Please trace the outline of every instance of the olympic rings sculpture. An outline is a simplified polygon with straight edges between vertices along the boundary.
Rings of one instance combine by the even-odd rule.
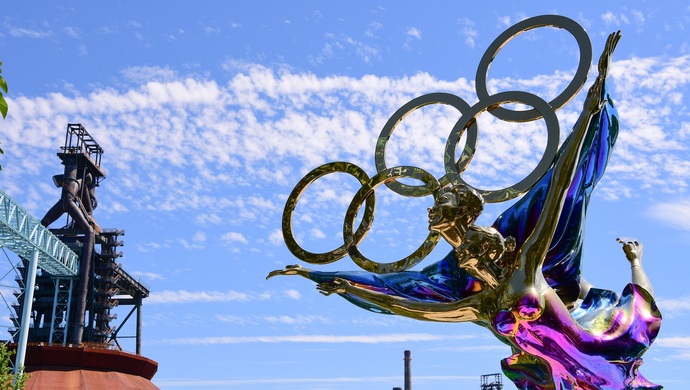
[[[334,162],[325,164],[311,171],[299,181],[289,196],[284,209],[282,221],[283,236],[289,250],[297,258],[311,264],[328,264],[349,255],[358,266],[367,271],[381,274],[406,270],[417,264],[429,254],[439,241],[439,234],[431,231],[422,244],[411,254],[400,260],[389,263],[377,263],[365,257],[358,248],[373,223],[375,208],[375,189],[382,184],[398,194],[406,197],[437,196],[439,189],[445,186],[462,184],[479,192],[487,203],[496,203],[512,199],[525,193],[546,173],[556,157],[560,132],[556,112],[571,100],[580,90],[585,83],[592,57],[592,45],[584,29],[574,21],[564,16],[546,15],[527,19],[507,29],[493,41],[482,57],[476,74],[476,90],[479,102],[472,106],[458,96],[447,93],[430,93],[413,99],[397,110],[385,124],[377,140],[375,154],[376,175],[370,178],[362,168],[347,162]],[[548,103],[534,94],[520,91],[509,91],[489,95],[486,81],[490,65],[502,47],[518,35],[529,30],[546,26],[564,29],[576,39],[580,52],[580,59],[576,73],[566,88],[554,99]],[[484,110],[502,120],[512,122],[525,122],[544,119],[549,137],[544,154],[532,172],[516,184],[499,190],[484,190],[473,187],[464,181],[461,175],[468,167],[475,152],[479,132],[476,119]],[[299,198],[307,187],[321,177],[334,172],[348,173],[358,180],[361,186],[348,207],[343,225],[343,245],[329,252],[315,253],[305,250],[297,243],[292,230],[292,216]],[[385,162],[386,145],[397,125],[409,114],[419,108],[432,104],[445,104],[453,107],[461,113],[461,118],[456,122],[447,139],[444,154],[445,175],[439,178],[418,167],[404,166],[388,168]],[[526,111],[508,110],[500,105],[513,102],[523,103],[534,108]],[[458,144],[465,130],[467,134],[465,145],[459,158],[455,159]],[[423,183],[416,186],[399,183],[398,178],[413,178]],[[359,225],[355,228],[356,216],[364,204],[364,213]]]

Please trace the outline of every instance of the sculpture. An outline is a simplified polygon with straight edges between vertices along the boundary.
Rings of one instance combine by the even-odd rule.
[[[500,340],[512,347],[513,355],[501,361],[504,373],[521,389],[661,389],[640,375],[641,356],[657,336],[662,318],[653,300],[653,289],[642,268],[642,245],[634,239],[618,239],[631,266],[632,280],[619,296],[611,291],[594,288],[580,274],[583,225],[591,192],[603,174],[618,132],[617,114],[605,84],[611,59],[621,32],[611,33],[598,63],[599,75],[585,97],[583,111],[569,136],[557,151],[558,123],[554,111],[563,106],[582,87],[591,56],[589,41],[583,29],[572,20],[558,16],[538,16],[516,24],[497,38],[484,55],[477,78],[478,103],[473,107],[451,94],[427,94],[403,106],[387,123],[376,146],[377,175],[371,178],[354,164],[335,162],[316,168],[301,180],[290,195],[284,214],[283,229],[288,248],[299,259],[316,264],[330,263],[348,255],[366,272],[318,272],[295,265],[271,272],[268,277],[279,275],[298,275],[314,280],[323,295],[337,294],[365,309],[381,313],[402,315],[422,320],[453,322],[474,322],[490,330]],[[506,92],[489,96],[479,72],[488,69],[490,62],[507,40],[528,29],[549,25],[564,28],[575,36],[581,49],[581,63],[573,82],[550,104],[526,92]],[[477,136],[476,117],[484,111],[511,122],[544,118],[550,135],[546,153],[532,173],[516,185],[497,191],[474,189],[459,177],[471,160]],[[374,190],[380,183],[405,196],[433,195],[435,202],[429,210],[429,236],[416,252],[397,262],[382,265],[365,258],[357,248],[373,220]],[[296,202],[306,186],[323,175],[337,171],[351,173],[363,184],[348,208],[343,229],[344,245],[326,254],[314,254],[301,249],[292,236],[291,218]],[[447,139],[445,158],[446,175],[438,180],[418,167],[386,168],[384,160],[385,145],[395,125],[410,111],[430,103],[451,104],[463,113]],[[527,193],[488,227],[474,225],[485,202],[499,202]],[[408,271],[432,250],[441,235],[454,249],[445,258],[418,271]],[[498,105],[518,101],[535,107],[529,111],[510,111]],[[467,143],[459,160],[455,161],[455,149],[463,131],[468,131]],[[424,186],[408,186],[395,181],[398,177],[412,177],[424,182]],[[354,229],[355,217],[363,203],[366,211],[358,229]]]

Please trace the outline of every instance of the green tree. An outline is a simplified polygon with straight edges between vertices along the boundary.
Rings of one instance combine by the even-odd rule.
[[[0,92],[0,114],[2,114],[3,119],[7,117],[6,116],[8,111],[8,106],[2,92]],[[6,82],[2,76],[0,74],[0,88],[6,95],[8,92],[8,87]],[[2,66],[2,62],[0,62],[0,67]],[[0,69],[0,73],[2,73],[1,67]]]
[[[3,95],[2,90],[6,95],[8,92],[8,87],[6,82],[2,76],[0,75],[0,113],[5,120],[8,110],[8,106],[6,101]],[[3,150],[0,148],[0,154],[4,154]],[[0,67],[2,67],[2,62],[0,62]],[[0,74],[3,70],[0,68]],[[0,171],[3,169],[0,165]]]
[[[15,374],[11,362],[11,356],[17,352],[8,350],[4,343],[0,343],[0,390],[17,390],[24,389],[29,376],[29,375],[24,372],[24,368],[22,366],[16,375]]]

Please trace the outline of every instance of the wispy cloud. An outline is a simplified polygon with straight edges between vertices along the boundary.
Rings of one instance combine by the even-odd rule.
[[[287,290],[284,292],[285,296],[289,298],[295,300],[299,300],[301,297],[301,293],[300,295],[299,291],[292,289],[288,290]]]
[[[227,232],[221,236],[221,240],[222,240],[228,243],[239,243],[246,244],[249,242],[248,241],[245,236],[241,233],[237,232]]]
[[[621,13],[616,14],[610,11],[607,11],[601,15],[602,20],[608,25],[619,26],[622,24],[629,24],[630,22],[629,18],[625,14]]]
[[[53,36],[53,32],[49,30],[43,30],[33,29],[21,27],[11,26],[7,26],[7,28],[9,35],[19,38],[46,39]]]
[[[38,215],[56,200],[57,192],[20,187],[19,182],[43,183],[56,169],[53,149],[63,141],[56,129],[75,119],[83,122],[106,151],[117,151],[117,159],[106,160],[108,171],[118,178],[118,185],[110,188],[103,202],[128,205],[126,211],[171,212],[181,210],[193,211],[199,225],[241,225],[274,226],[291,187],[309,170],[327,161],[342,160],[357,164],[373,174],[372,147],[385,121],[405,102],[424,93],[451,89],[468,101],[476,99],[473,85],[465,80],[445,81],[423,73],[401,78],[366,76],[359,78],[337,76],[325,77],[250,64],[234,65],[231,78],[224,86],[211,79],[184,76],[167,68],[151,67],[130,68],[122,74],[131,87],[99,89],[86,94],[51,94],[41,97],[18,97],[10,101],[13,108],[3,124],[5,130],[3,174],[7,192]],[[621,115],[621,133],[609,170],[616,177],[598,190],[612,199],[651,190],[683,194],[690,179],[690,167],[687,144],[690,139],[690,118],[683,110],[682,90],[690,83],[690,57],[644,58],[615,62],[612,69],[613,95]],[[512,126],[484,114],[480,118],[482,143],[495,145],[478,153],[466,173],[471,182],[493,187],[517,178],[506,174],[520,175],[537,160],[534,151],[543,150],[545,136],[539,122]],[[409,115],[400,123],[387,149],[387,164],[417,165],[436,174],[442,174],[445,139],[461,113],[442,104],[422,108]],[[304,197],[305,204],[317,204],[317,208],[299,214],[296,225],[310,220],[315,224],[306,229],[332,236],[325,227],[343,224],[329,217],[329,207],[347,206],[357,186],[327,177],[318,180]],[[495,80],[490,84],[498,88],[536,88],[548,95],[568,83],[569,75],[558,73],[526,80]],[[563,130],[572,126],[579,112],[576,103],[559,111]],[[282,240],[277,229],[263,236],[265,242],[279,246]],[[237,230],[230,227],[227,239],[243,242]],[[266,186],[273,186],[270,195],[256,195]],[[317,196],[335,200],[320,205]],[[187,239],[187,245],[198,245],[202,242]]]
[[[246,293],[234,291],[197,291],[175,290],[165,290],[161,291],[153,292],[146,300],[147,304],[172,304],[206,302],[244,302],[256,300],[265,300],[270,298],[270,293]]]
[[[462,18],[458,20],[459,30],[459,34],[465,38],[465,44],[471,48],[474,48],[475,44],[475,40],[478,35],[478,31],[475,27],[475,23],[471,20],[467,18]]]
[[[283,336],[251,336],[235,337],[233,336],[221,337],[188,338],[166,339],[152,342],[156,343],[178,345],[185,345],[189,344],[198,345],[233,344],[262,343],[310,343],[333,344],[349,343],[364,344],[376,344],[397,343],[454,340],[465,340],[474,338],[477,336],[465,335],[456,335],[456,336],[408,333],[410,334],[351,335],[305,335]]]
[[[310,324],[315,322],[322,323],[327,323],[328,321],[322,316],[309,315],[305,316],[301,315],[292,316],[284,315],[282,316],[268,316],[264,318],[266,322],[273,323],[277,323],[289,325],[297,325]]]
[[[648,213],[651,217],[665,222],[673,226],[686,230],[690,230],[690,201],[684,200],[678,200],[680,201],[657,204],[651,207]],[[688,307],[690,310],[690,301]]]
[[[134,271],[130,272],[131,275],[138,278],[142,278],[146,280],[152,281],[159,280],[164,280],[165,278],[164,276],[158,273],[150,272],[138,271]]]
[[[409,27],[406,33],[408,35],[406,36],[412,37],[418,40],[421,39],[422,35],[422,31],[415,27]]]
[[[690,314],[690,296],[685,296],[671,299],[667,298],[660,298],[655,300],[660,309],[664,316],[671,316],[686,315]]]
[[[679,360],[690,360],[690,336],[680,336],[678,337],[660,337],[655,340],[654,347],[671,349],[673,352],[667,352],[662,359]]]

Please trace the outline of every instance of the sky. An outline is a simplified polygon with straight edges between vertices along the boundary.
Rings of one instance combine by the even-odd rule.
[[[270,271],[295,263],[321,270],[357,270],[349,257],[324,267],[299,262],[285,247],[281,231],[282,210],[292,189],[307,172],[328,161],[348,161],[375,175],[374,148],[384,123],[405,103],[426,93],[455,93],[472,105],[478,101],[474,87],[479,60],[493,40],[508,27],[530,16],[560,14],[580,22],[591,38],[596,61],[610,32],[621,30],[623,36],[614,55],[609,83],[621,120],[620,134],[606,174],[594,192],[587,219],[583,274],[593,285],[620,292],[630,279],[629,267],[615,237],[635,237],[645,245],[644,263],[664,319],[659,336],[644,357],[643,375],[668,389],[688,389],[690,357],[690,294],[688,287],[690,240],[690,114],[686,103],[690,88],[690,7],[680,1],[637,1],[624,2],[449,2],[279,2],[275,1],[5,2],[0,18],[0,62],[9,87],[7,119],[0,121],[0,187],[39,220],[60,196],[50,177],[63,171],[55,151],[63,143],[67,123],[81,123],[104,149],[102,164],[108,175],[98,189],[99,206],[94,215],[101,226],[125,229],[122,267],[152,290],[144,303],[143,354],[160,364],[153,382],[163,389],[388,389],[403,385],[403,350],[411,350],[414,389],[479,388],[480,375],[500,372],[500,362],[511,351],[477,325],[432,323],[363,311],[337,296],[323,297],[309,280],[296,277],[265,278]],[[498,53],[487,75],[490,91],[525,90],[551,101],[571,80],[580,58],[575,40],[564,30],[542,27],[517,36]],[[510,124],[482,114],[477,154],[463,177],[479,188],[499,188],[522,179],[536,165],[547,142],[543,123]],[[310,251],[328,251],[341,245],[343,216],[359,184],[346,174],[325,175],[306,190],[295,211],[293,226],[298,243]],[[430,197],[410,199],[381,188],[377,189],[376,223],[360,247],[368,257],[385,263],[411,254],[428,233],[426,209],[433,203]],[[404,118],[387,146],[387,165],[414,165],[442,175],[444,142],[461,113],[453,108],[435,104],[418,110]],[[561,141],[577,119],[591,76],[582,91],[558,113]],[[489,225],[509,204],[488,205],[479,224]],[[441,243],[419,267],[444,257],[450,246]],[[124,338],[123,348],[134,351],[133,341]],[[119,334],[134,334],[130,321]],[[118,326],[129,309],[119,308]]]

